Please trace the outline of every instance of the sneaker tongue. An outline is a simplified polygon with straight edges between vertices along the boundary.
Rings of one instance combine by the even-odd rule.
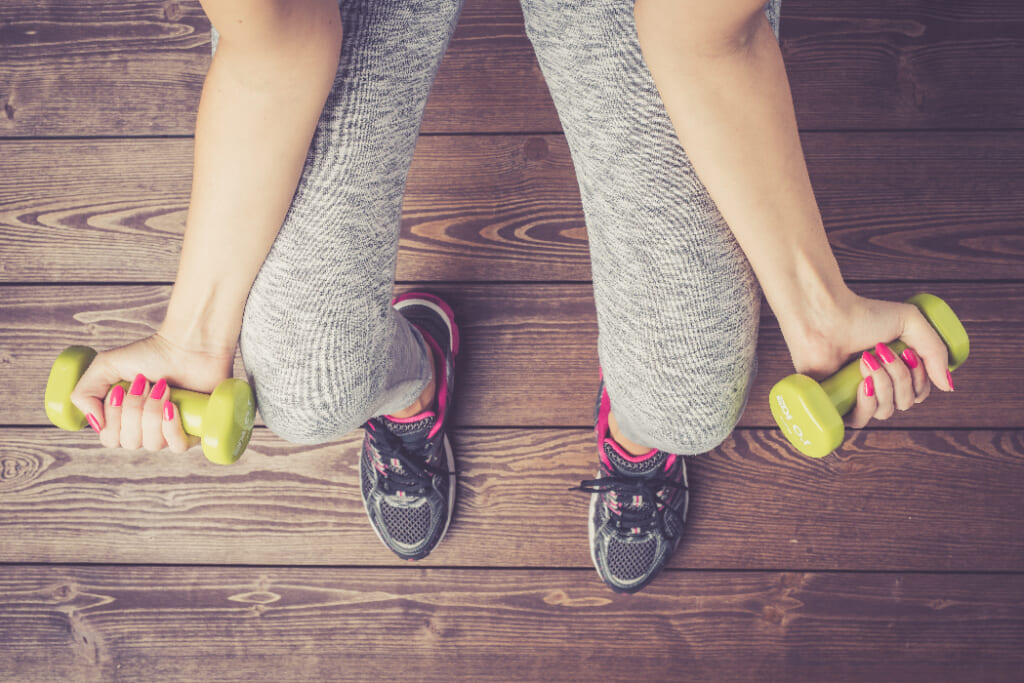
[[[628,460],[618,446],[610,438],[606,438],[603,443],[604,453],[615,470],[620,474],[630,477],[643,477],[648,476],[664,468],[668,455],[665,451],[657,450],[637,463]]]
[[[385,416],[386,427],[391,433],[399,438],[408,451],[415,453],[421,452],[429,433],[436,423],[437,417],[433,412],[426,412],[421,418],[411,422],[398,422]],[[405,469],[397,462],[389,462],[388,465],[401,474],[406,474]]]
[[[397,436],[406,444],[413,444],[420,443],[425,439],[436,422],[436,415],[431,412],[427,412],[422,418],[412,422],[399,422],[385,416],[387,423],[388,430],[393,434]]]

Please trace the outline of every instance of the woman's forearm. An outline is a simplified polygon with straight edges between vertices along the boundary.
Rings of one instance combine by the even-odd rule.
[[[215,352],[233,351],[239,333],[244,305],[250,288],[280,228],[296,188],[315,127],[335,76],[340,49],[341,31],[336,2],[297,2],[291,9],[270,2],[253,2],[242,10],[231,6],[218,48],[206,78],[197,117],[192,192],[177,277],[161,333],[179,345]],[[219,14],[207,8],[216,26]]]
[[[718,21],[715,17],[704,27],[676,0],[641,0],[636,5],[637,29],[642,51],[680,141],[696,171],[749,260],[787,339],[819,331],[850,296],[830,247],[812,190],[800,143],[790,91],[778,43],[762,10],[746,20]]]

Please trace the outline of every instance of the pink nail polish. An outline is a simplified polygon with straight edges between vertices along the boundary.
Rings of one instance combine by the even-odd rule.
[[[878,356],[884,363],[889,364],[895,362],[896,358],[886,344],[878,343],[875,348],[875,351]]]
[[[146,379],[144,375],[140,373],[136,377],[130,387],[129,394],[133,396],[141,396],[146,382]]]
[[[111,390],[110,403],[111,407],[119,407],[122,405],[125,394],[125,390],[122,385],[118,384]]]
[[[160,379],[151,391],[150,398],[158,400],[163,398],[165,392],[167,388],[167,383],[165,379]]]
[[[163,413],[165,421],[170,421],[174,419],[174,404],[170,401],[165,401],[163,407]]]
[[[918,365],[918,361],[916,355],[909,347],[902,352],[901,356],[910,369],[915,369]]]
[[[86,417],[87,421],[91,428],[93,428],[96,433],[100,433],[101,429],[97,419],[93,414],[88,414]]]
[[[865,392],[866,396],[870,397],[874,395],[873,378],[869,376],[865,380],[864,384]]]
[[[951,373],[948,369],[947,371],[947,379],[949,384],[950,390],[950,391],[954,391],[954,386],[952,378]]]
[[[862,360],[864,361],[871,371],[876,371],[880,369],[880,365],[871,353],[866,350],[862,355]]]

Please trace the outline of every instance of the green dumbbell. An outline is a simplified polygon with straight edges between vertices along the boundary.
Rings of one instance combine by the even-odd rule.
[[[255,416],[254,394],[246,381],[228,378],[221,382],[210,395],[170,387],[165,398],[177,406],[185,432],[201,438],[203,452],[212,463],[230,464],[235,462],[245,450],[250,439]],[[86,417],[71,403],[70,395],[96,354],[96,350],[82,346],[71,346],[59,355],[51,370],[45,392],[45,405],[47,416],[54,425],[67,431],[78,431],[87,425]],[[128,382],[120,382],[121,386],[128,388]]]
[[[799,451],[810,457],[821,458],[832,452],[841,444],[844,434],[843,416],[855,406],[858,387],[862,379],[858,358],[819,383],[804,375],[793,374],[776,383],[770,393],[770,407],[773,416],[787,438]],[[918,308],[940,336],[949,351],[949,370],[956,370],[969,356],[969,340],[963,325],[949,306],[941,299],[931,294],[921,293],[906,300]],[[897,355],[907,347],[903,342],[897,341],[888,345]]]

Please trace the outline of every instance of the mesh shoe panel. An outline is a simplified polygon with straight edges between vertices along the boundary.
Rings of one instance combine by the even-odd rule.
[[[417,545],[429,533],[431,524],[429,505],[420,505],[414,508],[393,506],[385,503],[380,506],[384,525],[393,539],[400,543],[408,545]]]
[[[655,539],[649,537],[641,542],[632,542],[624,541],[616,537],[611,537],[608,544],[607,553],[608,570],[618,582],[629,583],[648,575],[654,567],[656,554],[657,543]]]

